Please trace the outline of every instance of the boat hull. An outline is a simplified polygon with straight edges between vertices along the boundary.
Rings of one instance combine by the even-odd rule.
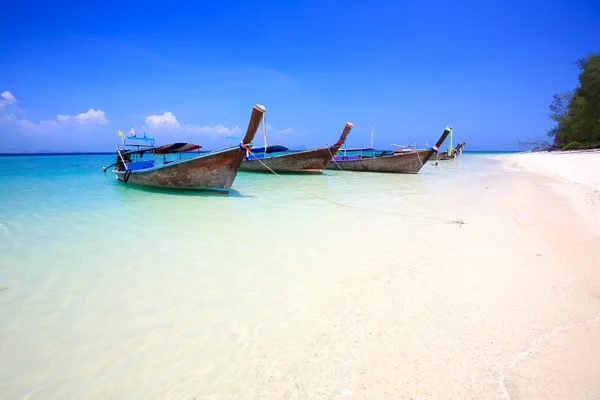
[[[358,159],[336,160],[332,160],[327,167],[329,169],[339,169],[351,171],[361,171],[415,174],[419,172],[424,165],[435,153],[434,149],[438,150],[446,138],[452,131],[452,127],[446,125],[446,128],[432,149],[415,150],[387,155],[383,155],[372,157],[363,157]]]
[[[448,155],[448,153],[446,150],[438,155],[437,160],[440,161],[450,160],[455,158],[455,155]]]
[[[449,151],[447,150],[441,153],[438,153],[437,158],[437,160],[450,160],[454,159],[459,156],[462,152],[463,149],[466,142],[462,142],[464,143],[459,143],[456,147],[452,152],[452,154],[448,155]]]
[[[374,157],[368,157],[352,160],[342,160],[332,161],[328,164],[327,169],[338,169],[350,171],[361,171],[415,174],[419,172],[423,166],[431,157],[435,152],[432,150],[417,150],[412,152],[397,153],[390,155]]]
[[[245,171],[262,172],[291,173],[311,173],[320,174],[326,169],[328,164],[345,141],[353,126],[351,122],[347,122],[337,142],[332,147],[325,147],[261,158],[257,158],[250,155],[249,159],[243,161],[240,168]]]
[[[261,158],[254,158],[251,154],[250,159],[242,161],[240,169],[244,171],[263,172],[271,172],[270,170],[280,173],[311,173],[318,174],[322,173],[329,163],[333,156],[333,150],[327,147],[297,152],[273,156]]]
[[[127,184],[158,188],[175,189],[200,190],[228,193],[235,179],[245,152],[237,147],[231,148],[178,161],[152,168],[140,170],[131,170],[126,180],[126,171],[112,170],[118,180]]]

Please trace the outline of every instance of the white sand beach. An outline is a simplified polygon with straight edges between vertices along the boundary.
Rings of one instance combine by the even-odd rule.
[[[299,337],[291,334],[277,346],[259,348],[252,362],[251,373],[239,384],[226,385],[218,398],[253,399],[266,398],[457,399],[597,399],[600,395],[600,263],[597,254],[600,237],[598,215],[600,153],[557,154],[519,154],[494,157],[502,163],[497,171],[486,170],[483,179],[468,179],[457,174],[453,183],[439,182],[429,201],[439,205],[437,214],[464,221],[465,225],[429,225],[425,233],[415,230],[399,235],[388,225],[385,237],[377,236],[391,248],[384,258],[380,250],[374,252],[372,261],[365,260],[361,278],[339,290],[336,303],[327,303],[327,309],[314,308],[310,326]]]
[[[127,238],[128,247],[120,246],[124,238],[101,212],[73,214],[70,209],[42,217],[53,237],[46,245],[36,223],[4,222],[6,254],[0,302],[0,351],[5,362],[0,363],[0,391],[7,398],[57,399],[78,398],[275,399],[599,399],[600,395],[600,233],[598,221],[600,153],[554,154],[529,153],[495,156],[465,155],[436,167],[429,163],[418,176],[332,172],[321,177],[287,178],[321,196],[362,209],[341,207],[319,200],[270,177],[242,177],[237,187],[245,197],[217,198],[180,197],[124,191],[120,195],[123,223],[135,225],[144,236]],[[51,229],[76,219],[69,229]],[[37,240],[27,253],[19,250]],[[30,270],[18,269],[23,264],[36,266]]]
[[[274,351],[264,348],[254,360],[252,377],[242,385],[229,386],[222,394],[238,399],[254,398],[464,399],[597,399],[600,395],[600,263],[596,252],[600,241],[598,217],[600,153],[556,154],[518,154],[495,157],[503,168],[481,180],[471,181],[455,176],[462,195],[441,183],[431,201],[443,204],[442,213],[466,221],[464,226],[448,224],[431,229],[426,235],[395,237],[389,231],[388,241],[413,245],[414,251],[404,249],[375,265],[370,266],[361,286],[348,286],[337,307],[331,307],[301,340],[288,342]]]
[[[540,174],[552,180],[548,181],[552,187],[564,196],[568,197],[577,211],[582,222],[590,229],[597,232],[600,228],[600,203],[598,195],[600,191],[600,149],[590,151],[558,152],[543,152],[521,153],[500,157],[502,159],[512,163],[515,168],[520,168]]]
[[[459,228],[455,225],[438,226],[427,233],[394,238],[399,243],[410,244],[418,237],[416,246],[390,256],[389,261],[369,266],[370,272],[360,287],[349,288],[340,308],[330,310],[329,321],[302,341],[258,358],[251,386],[239,387],[239,398],[322,398],[399,399],[598,399],[600,395],[600,263],[597,252],[600,244],[600,224],[598,220],[600,153],[557,154],[519,154],[496,157],[504,170],[489,173],[486,179],[469,181],[457,175],[454,184],[462,195],[442,184],[431,200],[442,205],[442,213],[468,222]],[[282,358],[293,360],[286,368],[276,361]]]

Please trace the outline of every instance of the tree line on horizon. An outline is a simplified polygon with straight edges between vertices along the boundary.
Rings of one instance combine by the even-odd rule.
[[[579,85],[573,90],[569,90],[553,95],[553,102],[549,105],[550,111],[549,117],[557,123],[548,133],[548,136],[554,139],[552,148],[565,150],[578,149],[600,148],[600,54],[592,53],[587,56],[575,62],[579,70]]]

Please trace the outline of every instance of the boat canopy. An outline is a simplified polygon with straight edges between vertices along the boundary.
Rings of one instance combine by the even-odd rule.
[[[155,140],[154,138],[150,138],[145,136],[141,137],[131,136],[124,136],[122,137],[126,140],[143,141],[150,142],[154,142]]]
[[[274,145],[272,146],[267,146],[265,151],[265,147],[252,148],[251,151],[254,153],[262,153],[267,152],[265,153],[284,152],[289,150],[289,149],[283,146],[278,145]]]
[[[192,143],[178,142],[176,143],[171,143],[156,147],[151,147],[137,150],[129,151],[125,151],[126,154],[139,154],[143,155],[148,152],[156,154],[164,154],[177,153],[188,152],[196,150],[201,148],[202,146]]]
[[[203,146],[201,146],[193,143],[178,142],[174,143],[171,143],[150,149],[153,153],[158,154],[163,154],[176,153],[187,152],[199,149]]]

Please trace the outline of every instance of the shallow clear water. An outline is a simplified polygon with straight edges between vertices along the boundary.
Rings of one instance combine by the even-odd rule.
[[[457,160],[441,162],[437,168],[430,161],[418,175],[408,175],[329,171],[319,176],[292,175],[281,178],[268,174],[240,172],[229,195],[140,189],[117,182],[111,172],[102,173],[102,167],[113,162],[113,155],[0,157],[0,353],[5,362],[0,363],[0,390],[6,398],[33,397],[37,398],[132,397],[161,397],[175,387],[182,393],[208,393],[249,376],[249,369],[259,349],[301,339],[321,322],[340,292],[357,284],[375,263],[385,263],[401,254],[433,248],[428,235],[414,234],[439,228],[440,219],[453,217],[452,205],[443,203],[444,194],[498,174],[485,156],[465,154]]]

